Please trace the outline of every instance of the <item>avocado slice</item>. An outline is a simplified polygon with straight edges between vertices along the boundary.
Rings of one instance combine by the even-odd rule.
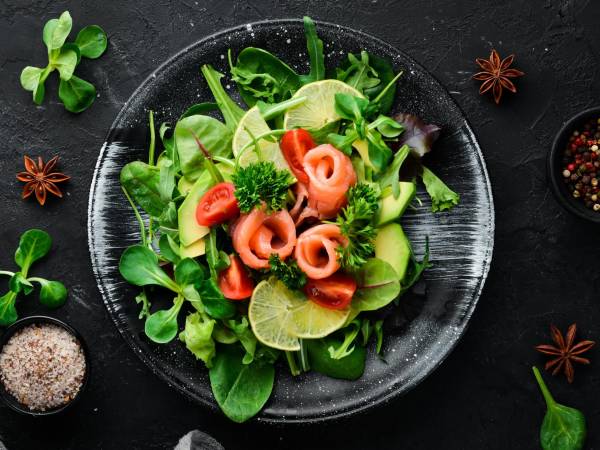
[[[212,179],[208,171],[203,171],[192,187],[187,196],[179,208],[178,213],[179,237],[183,247],[189,246],[201,239],[209,233],[209,228],[198,224],[196,220],[196,209],[199,202],[203,195],[212,187],[213,183]],[[228,166],[223,164],[216,164],[226,181],[230,181],[232,169]]]
[[[396,223],[391,223],[379,228],[375,241],[375,257],[387,262],[392,266],[398,276],[399,281],[404,278],[412,254],[410,243],[401,226]]]
[[[404,212],[413,199],[416,193],[416,184],[413,182],[400,182],[400,195],[395,199],[390,189],[384,190],[381,201],[376,220],[376,225],[379,226],[386,224],[402,216]]]
[[[374,168],[374,167],[371,161],[370,162],[368,147],[368,142],[365,140],[357,140],[352,143],[353,147],[357,150],[361,157],[367,167]]]
[[[184,176],[179,179],[177,186],[180,193],[181,194],[185,196],[186,195],[190,192],[194,185],[194,182],[193,182],[189,180]]]
[[[180,258],[193,258],[205,254],[205,244],[206,244],[204,239],[201,239],[188,246],[180,245]]]

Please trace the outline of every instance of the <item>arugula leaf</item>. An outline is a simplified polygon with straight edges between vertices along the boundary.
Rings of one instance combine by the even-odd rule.
[[[189,314],[186,318],[184,330],[179,335],[179,339],[185,343],[187,349],[196,356],[196,358],[202,360],[205,364],[207,368],[211,368],[213,359],[216,353],[216,347],[212,335],[216,322],[205,315],[196,312]]]
[[[369,65],[369,54],[365,51],[360,51],[360,59],[355,55],[351,53],[348,54],[348,62],[346,68],[336,68],[336,78],[355,88],[362,93],[364,93],[365,89],[373,88],[381,83],[377,71]]]
[[[294,70],[271,53],[259,48],[247,47],[240,52],[235,66],[231,62],[231,51],[229,51],[229,61],[232,78],[237,84],[241,95],[246,104],[251,107],[260,99],[270,104],[280,102],[291,97],[301,84],[299,76]]]
[[[333,346],[328,347],[329,356],[333,359],[341,359],[351,354],[355,350],[355,346],[351,346],[357,338],[359,333],[361,329],[361,322],[359,319],[355,319],[349,323],[347,327],[343,329],[344,333],[344,340],[340,346],[337,349]]]
[[[380,193],[372,186],[366,183],[359,183],[349,189],[347,194],[348,202],[347,206],[343,208],[336,221],[342,235],[347,238],[348,244],[337,248],[339,262],[342,268],[351,271],[359,269],[374,252],[374,241],[377,231],[372,222],[373,218],[379,207],[379,201]]]
[[[306,16],[303,19],[308,52],[310,60],[310,70],[309,74],[300,76],[300,80],[305,84],[316,81],[325,79],[325,69],[323,49],[323,42],[319,38],[316,31],[316,27],[313,20]]]
[[[451,209],[451,208],[459,203],[460,197],[458,194],[453,191],[440,179],[430,170],[427,167],[423,166],[422,171],[422,178],[428,193],[432,201],[432,212],[438,212]]]
[[[220,79],[224,76],[209,65],[202,65],[201,71],[205,78],[218,106],[231,133],[235,132],[238,124],[245,112],[230,98],[223,88]]]
[[[294,260],[287,262],[281,260],[278,254],[274,253],[269,256],[270,270],[272,274],[286,285],[290,290],[299,290],[303,288],[307,281],[306,275],[298,266],[297,262]]]
[[[369,53],[369,63],[372,69],[377,72],[380,83],[373,87],[368,87],[363,90],[363,94],[377,105],[377,109],[380,114],[387,114],[392,108],[394,102],[396,89],[396,81],[401,75],[402,71],[396,75],[392,66],[388,60]]]
[[[387,168],[380,176],[378,182],[381,190],[383,191],[387,186],[391,186],[394,198],[398,198],[400,194],[399,174],[401,167],[409,153],[409,149],[407,145],[403,145],[395,154],[391,164]]]
[[[288,170],[278,170],[275,166],[273,162],[267,161],[252,163],[244,167],[238,167],[232,176],[232,180],[236,188],[234,192],[238,202],[241,213],[249,213],[254,207],[258,207],[264,202],[267,212],[282,210],[286,204],[287,194],[289,186],[295,181]]]

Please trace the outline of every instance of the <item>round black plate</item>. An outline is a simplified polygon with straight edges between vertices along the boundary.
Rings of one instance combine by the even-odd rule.
[[[427,164],[461,196],[461,204],[449,213],[431,214],[427,195],[421,190],[422,206],[406,214],[403,223],[418,255],[422,255],[428,235],[434,266],[426,272],[427,296],[403,300],[394,330],[386,331],[383,351],[385,362],[370,350],[364,376],[355,382],[331,379],[312,372],[293,379],[285,368],[279,369],[273,394],[258,419],[273,422],[297,422],[318,421],[352,414],[386,401],[414,387],[437,367],[453,348],[464,331],[477,302],[490,266],[493,246],[494,212],[490,184],[478,143],[462,112],[439,82],[406,55],[372,36],[332,24],[318,23],[317,28],[325,47],[327,68],[335,67],[348,53],[363,49],[391,60],[396,71],[405,71],[398,84],[396,110],[413,113],[444,128]],[[100,153],[90,193],[88,226],[91,257],[98,285],[111,316],[125,339],[138,355],[155,373],[184,394],[201,403],[216,408],[205,368],[177,340],[165,346],[154,345],[143,335],[143,321],[138,320],[139,307],[133,300],[138,291],[119,276],[118,262],[124,248],[139,241],[139,228],[119,185],[119,171],[128,161],[147,159],[147,110],[155,110],[157,122],[175,120],[189,105],[213,99],[199,71],[201,64],[210,63],[223,73],[228,73],[227,50],[239,51],[247,46],[261,47],[271,51],[302,73],[307,71],[307,57],[302,22],[297,20],[281,20],[249,24],[210,36],[185,49],[160,67],[139,87],[118,115]],[[238,98],[234,85],[227,75],[223,82],[234,97]]]

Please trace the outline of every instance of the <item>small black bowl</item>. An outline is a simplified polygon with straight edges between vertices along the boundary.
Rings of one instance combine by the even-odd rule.
[[[75,397],[70,401],[62,406],[44,411],[33,411],[17,401],[5,388],[2,382],[0,382],[0,396],[5,403],[12,409],[20,413],[35,417],[55,415],[62,412],[69,407],[79,399],[87,384],[90,371],[90,362],[87,347],[80,333],[72,327],[64,322],[52,317],[38,315],[40,316],[32,316],[21,319],[17,321],[8,327],[0,339],[0,351],[12,336],[18,331],[31,324],[52,324],[61,327],[76,337],[80,344],[83,351],[86,364],[86,368],[81,387]]]
[[[586,122],[591,119],[600,117],[600,107],[594,107],[583,111],[573,117],[565,123],[557,134],[553,142],[552,147],[547,157],[547,173],[554,195],[557,200],[566,210],[579,217],[596,223],[600,223],[600,212],[596,212],[585,207],[583,203],[577,199],[573,198],[563,180],[562,172],[563,168],[562,161],[563,153],[567,145],[569,138],[575,130],[581,129]]]

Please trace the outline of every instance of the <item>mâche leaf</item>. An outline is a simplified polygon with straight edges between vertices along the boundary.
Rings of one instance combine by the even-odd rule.
[[[145,324],[145,334],[153,341],[157,343],[162,344],[169,342],[176,337],[178,330],[177,317],[184,301],[183,296],[178,296],[175,300],[173,306],[167,310],[159,310],[147,317]]]
[[[74,75],[72,75],[67,81],[61,78],[59,86],[59,97],[68,111],[75,113],[80,113],[89,107],[94,101],[96,97],[96,89],[92,84]]]
[[[76,38],[75,43],[80,50],[81,56],[91,59],[99,58],[105,51],[107,47],[107,38],[106,34],[102,28],[96,25],[89,25],[80,30]]]
[[[134,245],[126,249],[121,256],[119,264],[119,270],[122,276],[130,283],[138,286],[155,285],[161,286],[178,293],[179,288],[171,278],[159,267],[157,255],[150,249],[141,245]]]
[[[36,229],[30,229],[21,235],[18,248],[15,253],[15,262],[22,270],[26,275],[29,268],[33,263],[46,255],[50,250],[52,243],[52,239],[45,231]]]

